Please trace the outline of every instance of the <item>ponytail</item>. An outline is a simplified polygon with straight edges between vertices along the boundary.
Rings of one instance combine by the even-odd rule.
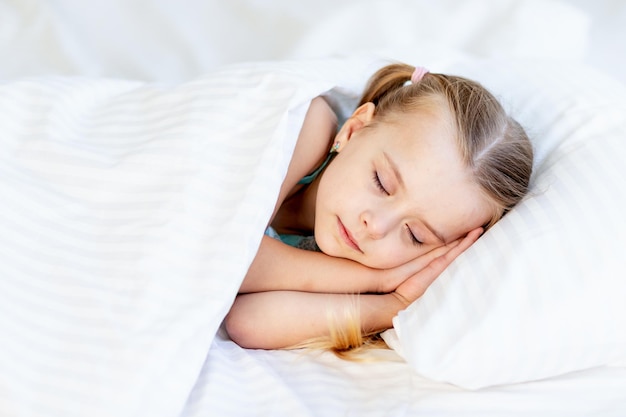
[[[419,108],[432,107],[449,111],[455,126],[458,149],[466,165],[472,173],[475,182],[493,204],[492,218],[484,227],[490,227],[525,196],[532,171],[533,151],[531,144],[522,126],[509,116],[495,97],[480,84],[462,77],[427,72],[418,82],[409,83],[415,68],[405,64],[393,64],[380,69],[371,77],[358,106],[368,102],[375,103],[374,121],[385,122],[388,117],[402,114],[410,118],[410,113]],[[386,346],[378,334],[363,334],[357,300],[340,321],[335,317],[329,319],[330,336],[307,342],[300,346],[327,349],[344,358],[355,359],[353,353],[375,346],[379,347]]]
[[[391,91],[398,89],[404,86],[411,78],[414,68],[405,64],[392,64],[381,69],[373,75],[369,82],[359,103],[359,106],[368,102],[371,102],[378,106],[380,99],[385,96]]]
[[[527,192],[533,164],[533,151],[531,143],[522,126],[508,115],[498,100],[479,83],[462,77],[428,72],[418,83],[408,83],[415,68],[405,64],[400,63],[386,66],[377,71],[371,78],[360,101],[359,106],[369,101],[375,104],[375,121],[385,121],[390,115],[409,114],[417,109],[444,104],[450,112],[455,123],[457,143],[461,155],[466,164],[473,172],[475,181],[494,204],[495,209],[491,219],[485,227],[492,225],[523,198]]]

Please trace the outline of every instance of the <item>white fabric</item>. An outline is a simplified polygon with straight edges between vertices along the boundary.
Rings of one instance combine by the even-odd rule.
[[[565,2],[553,0],[360,0],[241,0],[232,3],[219,0],[108,0],[104,2],[83,2],[72,0],[0,0],[0,78],[54,73],[129,78],[154,81],[181,82],[201,75],[222,65],[253,60],[279,60],[301,58],[323,58],[379,49],[417,50],[425,45],[437,43],[448,49],[457,49],[483,57],[498,56],[559,59],[579,61],[586,57],[590,20],[587,15]]]
[[[303,354],[299,352],[246,350],[218,335],[215,340],[182,416],[187,417],[217,416],[330,417],[360,416],[369,417],[389,416],[398,417],[428,416],[437,417],[483,417],[487,416],[508,417],[584,417],[588,416],[623,417],[626,407],[626,368],[607,367],[597,368],[534,382],[491,387],[471,391],[416,375],[412,368],[392,351],[377,352],[366,362],[352,362],[341,360],[330,354]]]
[[[491,229],[430,287],[427,293],[394,320],[395,333],[389,332],[387,340],[401,352],[420,375],[470,388],[534,380],[582,369],[626,361],[626,282],[623,278],[626,267],[623,242],[626,237],[626,218],[623,213],[626,202],[626,87],[589,69],[515,62],[485,62],[457,68],[464,74],[481,81],[498,93],[513,109],[514,115],[530,130],[537,157],[529,197]]]
[[[220,390],[207,392],[203,384],[226,377],[224,365],[203,366],[218,359],[221,347],[241,349],[210,341],[236,292],[265,228],[308,100],[335,85],[345,86],[330,95],[348,101],[380,60],[346,59],[244,66],[214,72],[197,81],[171,88],[128,81],[56,78],[30,79],[2,85],[0,107],[2,202],[0,221],[0,332],[6,339],[0,346],[0,409],[11,415],[135,415],[138,410],[151,415],[174,415],[183,410],[194,385],[194,402],[188,404],[190,416],[200,412],[217,392],[226,401],[214,406],[238,414],[259,400],[278,414],[307,410],[300,392],[288,389],[277,396],[288,402],[279,406],[256,397],[240,404]],[[615,207],[601,207],[602,218],[580,219],[578,208],[594,209],[594,200],[578,199],[576,178],[605,205],[623,197],[618,186],[612,189],[593,178],[619,178],[622,171],[613,163],[623,157],[623,115],[617,88],[609,90],[600,79],[573,95],[560,67],[551,71],[545,65],[521,74],[501,63],[459,60],[451,64],[448,51],[443,59],[426,61],[430,69],[461,73],[489,81],[525,124],[532,121],[538,154],[535,195],[499,223],[442,276],[425,296],[397,318],[397,349],[409,363],[401,371],[470,388],[543,378],[623,359],[623,307],[620,303],[624,284],[609,268],[625,265],[616,255],[621,246],[590,245],[577,235],[582,229],[592,242],[605,242],[608,229],[619,242],[624,224]],[[350,366],[332,359],[319,368],[312,361],[307,378],[326,377]],[[276,361],[311,360],[298,353],[252,351],[244,355]],[[552,210],[533,209],[565,181],[567,185]],[[236,382],[249,376],[238,365],[227,375]],[[352,392],[357,400],[372,388],[367,384]],[[588,151],[599,164],[589,165],[579,154]],[[335,413],[343,409],[339,397],[327,409]],[[253,380],[240,388],[255,391],[261,386]],[[327,389],[327,382],[313,383],[313,389]],[[552,74],[532,83],[539,72]],[[553,171],[565,165],[563,179]],[[391,387],[405,382],[387,379]],[[572,77],[590,76],[573,70]],[[385,367],[373,367],[383,377]],[[347,383],[340,374],[336,383]],[[508,76],[496,76],[503,68]]]
[[[124,81],[61,78],[29,79],[0,85],[0,315],[0,414],[8,416],[58,415],[69,416],[169,416],[179,412],[191,390],[218,327],[229,308],[257,248],[273,207],[309,100],[328,88],[330,84],[315,79],[303,66],[267,65],[219,70],[202,79],[171,88]],[[300,109],[296,118],[288,119],[288,111]]]
[[[219,337],[210,344],[218,319],[224,312],[255,245],[239,242],[221,247],[212,240],[208,224],[219,225],[217,232],[252,230],[267,211],[275,180],[281,176],[293,138],[281,134],[296,129],[308,96],[323,87],[295,91],[292,102],[269,107],[266,129],[275,133],[273,139],[254,136],[248,139],[269,153],[254,153],[208,138],[191,137],[178,144],[167,132],[208,133],[217,127],[186,119],[164,97],[197,97],[183,87],[170,88],[127,81],[61,80],[50,83],[30,82],[22,87],[23,95],[3,98],[1,120],[22,137],[39,138],[47,131],[63,132],[29,144],[16,159],[8,133],[0,130],[0,185],[2,192],[0,238],[0,416],[140,415],[303,416],[386,415],[560,417],[582,416],[621,417],[626,414],[626,367],[599,367],[542,380],[469,391],[415,374],[415,363],[407,364],[389,350],[378,363],[346,363],[328,355],[305,356],[292,352],[244,350]],[[574,99],[588,81],[585,77],[559,85],[570,66],[554,71],[533,59],[549,57],[575,65],[583,60],[626,82],[626,56],[620,49],[626,38],[625,9],[622,0],[500,1],[309,0],[245,0],[230,2],[215,0],[111,0],[104,2],[0,0],[0,79],[53,74],[107,77],[167,83],[182,83],[233,62],[339,55],[379,48],[389,57],[430,66],[434,70],[459,69],[488,82],[494,77],[491,87],[526,99],[513,101],[526,125],[535,127],[535,137],[590,136],[602,137],[608,127],[601,123],[606,106],[600,106],[597,122],[575,125],[563,97]],[[467,56],[525,58],[545,92],[511,90],[496,70],[477,75],[455,55],[444,52],[454,46]],[[108,122],[119,116],[124,129],[106,131],[121,146],[106,152],[102,141],[85,147],[78,139],[91,124],[90,112],[108,104],[117,109],[145,93],[133,112],[101,114]],[[235,210],[212,207],[213,201],[239,199],[218,184],[238,184],[253,174],[239,170],[242,159],[260,173],[258,186],[268,191],[253,209],[242,203],[236,221],[220,222]],[[63,91],[73,94],[65,103],[55,102],[51,119],[20,119],[21,103],[32,103],[33,114],[44,114],[43,106]],[[347,89],[354,92],[373,68],[343,68]],[[143,142],[118,142],[126,133],[148,132],[147,123],[157,120],[165,130],[143,135]],[[198,106],[190,104],[192,114],[202,113],[202,103],[217,111],[206,85],[200,81]],[[579,343],[592,324],[585,321],[578,335],[561,328],[561,334]],[[234,168],[221,176],[202,163],[205,159]],[[567,359],[559,357],[556,366],[546,359],[547,370],[562,371]],[[308,79],[316,67],[289,67]],[[225,258],[200,257],[198,253],[211,249]],[[450,285],[459,272],[452,271],[439,285]],[[152,110],[153,117],[131,121],[144,110]],[[607,291],[588,301],[607,296],[610,304],[618,294]],[[594,336],[605,334],[611,324],[601,323]],[[544,159],[553,147],[547,142],[539,154]],[[491,258],[483,270],[495,268],[501,261]],[[229,73],[227,86],[242,80]],[[479,382],[493,381],[493,372],[485,378],[478,373]],[[284,121],[285,109],[298,108]],[[420,32],[414,21],[432,29]],[[409,20],[411,12],[427,14]],[[209,121],[228,124],[215,115]],[[246,125],[234,143],[246,136]],[[591,118],[592,106],[581,112]],[[495,333],[481,343],[489,346]],[[273,157],[269,149],[283,149]],[[533,280],[544,288],[551,283]],[[403,338],[409,351],[413,342]],[[121,200],[133,203],[116,207]],[[127,279],[135,271],[137,280]]]
[[[429,0],[362,0],[346,5],[331,16],[316,24],[296,45],[292,53],[297,57],[316,57],[376,50],[388,50],[390,46],[407,51],[418,49],[424,45],[436,42],[450,49],[456,49],[480,57],[507,57],[580,61],[584,58],[588,42],[589,18],[578,9],[564,2],[548,0],[500,0],[496,1],[474,0],[442,0],[434,2]],[[554,16],[558,16],[559,30],[554,30]]]

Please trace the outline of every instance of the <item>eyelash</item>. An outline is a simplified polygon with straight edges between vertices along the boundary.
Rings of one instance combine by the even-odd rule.
[[[379,190],[383,193],[387,195],[389,195],[388,191],[386,190],[381,181],[377,171],[374,171],[373,179],[375,184]]]
[[[412,232],[408,225],[405,226],[410,238],[412,243],[416,246],[419,246],[423,244],[424,243],[419,240],[418,240]]]
[[[388,191],[386,190],[381,181],[377,171],[374,171],[373,176],[373,180],[378,189],[383,193],[387,195],[389,195]],[[405,225],[408,234],[411,241],[415,246],[419,246],[423,244],[424,243],[419,240],[418,240],[412,232],[408,225]]]

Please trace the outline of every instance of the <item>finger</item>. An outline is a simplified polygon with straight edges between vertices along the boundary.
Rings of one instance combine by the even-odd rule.
[[[445,255],[450,258],[450,261],[454,260],[455,258],[471,246],[480,236],[484,231],[482,227],[477,228],[472,230],[463,238],[459,244],[447,253]]]
[[[445,270],[456,258],[473,244],[479,238],[483,231],[484,230],[480,227],[471,231],[461,240],[459,244],[452,248],[443,255],[436,258],[425,267],[425,269],[430,269],[430,274],[436,274],[434,278],[435,278]]]
[[[411,261],[406,264],[408,269],[410,269],[411,273],[415,273],[422,269],[431,262],[435,259],[445,254],[455,247],[461,243],[461,238],[442,246],[437,247],[426,253]]]
[[[405,285],[402,285],[396,290],[404,299],[415,300],[421,296],[434,281],[459,255],[473,244],[483,232],[483,228],[478,228],[473,230],[457,244],[448,251],[434,259],[411,278]]]
[[[448,266],[451,261],[448,257],[449,251],[448,253],[435,259],[402,285],[397,288],[396,292],[406,299],[415,300],[422,296],[426,290]]]
[[[414,276],[434,260],[450,251],[453,248],[461,243],[461,239],[458,239],[446,245],[438,247],[396,268],[395,273],[396,280],[394,285],[389,281],[385,282],[390,286],[383,288],[381,292],[386,292],[395,290],[401,283]]]

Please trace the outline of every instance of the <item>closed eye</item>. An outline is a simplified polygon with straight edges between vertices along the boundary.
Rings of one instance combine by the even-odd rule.
[[[418,239],[413,233],[408,225],[405,225],[406,228],[412,243],[416,246],[420,246],[424,243]]]
[[[378,189],[383,193],[387,195],[389,195],[389,193],[385,188],[381,181],[377,171],[374,171],[373,180]]]

